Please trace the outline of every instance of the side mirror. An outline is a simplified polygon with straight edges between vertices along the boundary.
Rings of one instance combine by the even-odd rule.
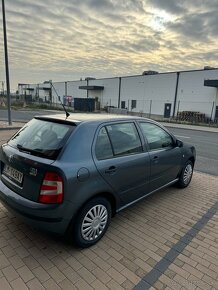
[[[183,147],[183,142],[181,140],[177,139],[176,142],[176,146],[179,147]]]

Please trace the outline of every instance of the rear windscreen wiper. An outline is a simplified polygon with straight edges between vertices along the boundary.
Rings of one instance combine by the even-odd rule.
[[[62,148],[60,148],[56,150],[44,150],[39,148],[31,149],[23,147],[21,144],[17,144],[17,149],[18,147],[19,151],[21,151],[28,154],[32,155],[46,158],[51,159],[56,158],[61,149]]]
[[[22,146],[21,144],[17,144],[17,148],[20,149],[18,150],[24,152],[28,154],[31,154],[31,150]]]

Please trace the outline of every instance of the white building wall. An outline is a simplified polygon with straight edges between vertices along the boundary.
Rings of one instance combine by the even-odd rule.
[[[159,115],[163,116],[166,103],[171,104],[171,116],[173,116],[174,101],[175,97],[177,78],[177,72],[172,73],[164,73],[153,75],[144,75],[125,77],[121,77],[120,98],[120,108],[123,100],[125,103],[125,107],[134,112],[141,112],[153,115]],[[218,69],[214,69],[212,70],[206,70],[179,72],[179,80],[178,84],[176,108],[175,114],[176,116],[177,111],[197,111],[205,114],[210,117],[215,115],[216,106],[218,106],[218,93],[217,88],[209,87],[204,86],[204,80],[209,79],[218,79]],[[88,81],[88,86],[103,86],[104,90],[88,90],[88,97],[93,98],[98,98],[101,104],[101,108],[108,106],[113,106],[118,107],[119,93],[119,77],[115,78],[108,78],[92,80]],[[74,98],[87,98],[87,90],[79,89],[80,86],[87,86],[87,81],[83,79],[83,81],[54,82],[53,85],[63,101],[63,97],[66,93]],[[27,86],[34,88],[34,91],[30,91],[34,99],[37,95],[37,86],[50,86],[50,84],[28,84]],[[52,89],[52,101],[55,103],[59,103],[58,98],[53,88]],[[48,91],[39,90],[39,97],[44,98]],[[136,99],[136,108],[131,109],[131,101]],[[212,113],[212,107],[214,108]]]
[[[179,109],[179,111],[194,111],[204,113],[209,117],[211,117],[211,113],[213,105],[216,99],[217,90],[216,88],[204,86],[204,80],[209,79],[218,79],[218,70],[204,70],[200,71],[181,72],[179,78],[177,98],[176,111]]]
[[[50,97],[49,91],[47,90],[43,90],[43,88],[50,88],[50,84],[46,84],[42,83],[40,84],[29,84],[21,86],[19,86],[19,94],[21,95],[25,95],[25,91],[26,91],[26,95],[31,95],[33,101],[37,101],[42,100],[44,103],[44,101],[48,101]],[[28,88],[31,88],[35,90],[28,90]]]
[[[26,90],[26,92],[27,96],[28,94],[33,96],[32,97],[33,100],[37,98],[38,96],[38,86],[40,85],[36,84],[31,84],[27,86],[24,87],[28,88],[27,87],[35,89],[31,91]],[[23,90],[23,94],[25,91],[25,90]]]
[[[79,89],[79,86],[85,86],[87,85],[87,81],[83,80],[84,81],[72,81],[67,82],[67,94],[68,96],[72,96],[74,98],[86,98],[87,96],[87,91],[82,89]]]
[[[63,97],[65,94],[65,82],[52,82],[52,97],[53,103],[59,104],[60,103],[58,99],[58,97],[59,95],[62,103],[63,101]],[[55,87],[55,91],[54,89]]]
[[[32,97],[34,97],[36,93],[36,90],[37,84],[28,84],[24,85],[20,85],[18,88],[19,95],[23,95],[24,97],[25,93],[26,91],[26,95],[32,95]],[[33,88],[34,90],[29,91],[28,88]]]
[[[88,86],[102,86],[105,88],[102,90],[89,90],[88,93],[88,97],[91,98],[97,98],[100,103],[102,108],[106,106],[113,106],[117,107],[118,106],[119,84],[119,78],[106,78],[108,79],[103,79],[89,80],[88,82]],[[77,81],[67,82],[67,94],[68,96],[72,96],[74,98],[87,98],[87,90],[85,89],[79,89],[80,86],[87,86],[87,82],[88,81],[85,80],[81,81]],[[57,87],[55,82],[55,88]]]
[[[36,86],[34,99],[36,99],[37,95],[38,96],[40,101],[41,99],[44,103],[45,101],[49,102],[53,102],[53,100],[50,100],[50,94],[49,90],[43,90],[43,88],[51,88],[51,84],[50,83],[46,84],[42,83],[44,84],[39,84]]]
[[[101,108],[103,108],[106,106],[111,106],[118,107],[119,87],[119,78],[106,78],[108,79],[89,80],[89,85],[92,86],[102,86],[105,88],[102,90],[91,90],[88,92],[88,96],[91,98],[95,98],[97,97],[100,102]]]
[[[136,108],[132,109],[133,112],[138,112],[149,113],[151,109],[151,114],[163,115],[164,111],[165,103],[171,103],[171,116],[173,113],[173,104],[175,96],[177,73],[170,73],[168,74],[163,74],[149,75],[130,77],[126,77],[122,78],[121,85],[121,101],[126,101],[126,107],[131,111],[131,100],[136,100]]]

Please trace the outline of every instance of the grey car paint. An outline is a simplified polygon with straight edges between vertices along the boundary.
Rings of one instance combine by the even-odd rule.
[[[27,154],[9,146],[7,143],[1,146],[0,153],[1,168],[0,193],[0,198],[6,206],[24,219],[28,223],[39,228],[56,233],[63,234],[67,229],[71,221],[73,221],[81,207],[89,200],[97,195],[102,195],[107,196],[112,203],[114,213],[142,198],[154,191],[177,181],[180,173],[186,161],[190,159],[195,160],[195,150],[193,146],[184,144],[179,147],[175,137],[164,128],[172,137],[175,143],[175,147],[171,150],[163,150],[150,153],[147,150],[148,146],[138,123],[139,121],[154,122],[143,118],[105,115],[84,115],[76,114],[76,119],[71,117],[65,120],[65,115],[58,115],[39,117],[41,119],[59,122],[73,123],[77,126],[66,142],[56,160],[51,160],[44,158]],[[144,151],[140,153],[98,161],[95,155],[95,145],[97,133],[102,126],[113,123],[130,121],[136,124],[141,140]],[[42,180],[44,174],[47,170],[51,170],[60,174],[64,181],[64,200],[62,204],[42,204],[37,201]],[[28,176],[25,190],[21,188],[3,176],[2,172],[4,164],[11,164],[12,161],[15,168],[23,171]],[[30,168],[37,168],[37,177],[30,174]],[[113,165],[116,170],[111,173],[106,173]],[[166,173],[160,177],[157,184],[157,177],[162,173]],[[157,161],[153,158],[158,155]]]
[[[120,157],[118,156],[110,159],[102,160],[97,159],[94,151],[95,148],[96,138],[94,139],[93,154],[93,158],[97,169],[105,181],[110,185],[113,190],[120,198],[121,207],[131,202],[135,199],[139,198],[149,192],[149,186],[150,164],[150,160],[149,153],[146,151],[131,155],[122,156]],[[102,123],[99,127],[96,133],[96,137],[101,128],[110,124],[112,122]]]

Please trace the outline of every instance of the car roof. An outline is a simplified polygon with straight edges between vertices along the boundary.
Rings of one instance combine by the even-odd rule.
[[[97,114],[91,113],[71,113],[71,114],[66,120],[66,116],[63,112],[63,114],[59,114],[45,115],[36,116],[35,118],[39,119],[50,120],[62,121],[64,122],[77,124],[83,122],[95,122],[100,123],[109,121],[126,120],[133,120],[137,119],[146,120],[150,120],[148,119],[136,116],[119,115],[109,114],[103,114],[95,113]]]

